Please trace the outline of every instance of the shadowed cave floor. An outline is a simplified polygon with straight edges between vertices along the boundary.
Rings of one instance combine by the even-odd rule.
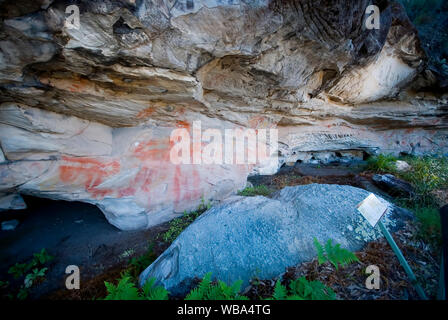
[[[55,258],[50,262],[45,280],[31,290],[30,297],[38,298],[52,291],[65,288],[65,268],[69,265],[76,265],[80,267],[81,283],[110,269],[120,267],[129,260],[129,256],[123,256],[132,251],[132,255],[140,255],[147,250],[148,242],[154,239],[159,232],[165,231],[168,227],[167,223],[142,231],[122,231],[108,223],[101,211],[95,206],[84,203],[76,202],[57,201],[24,196],[28,209],[16,213],[8,212],[3,213],[0,217],[2,221],[14,218],[20,221],[19,227],[12,231],[0,231],[0,279],[4,281],[8,279],[14,286],[14,280],[8,273],[8,268],[18,262],[23,262],[32,258],[33,254],[44,248]],[[161,246],[159,254],[166,248]],[[157,247],[153,249],[157,251]]]

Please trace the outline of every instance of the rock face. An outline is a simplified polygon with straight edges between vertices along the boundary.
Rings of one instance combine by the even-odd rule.
[[[415,195],[415,191],[412,185],[406,181],[400,179],[391,174],[376,174],[372,176],[373,182],[379,187],[390,194],[396,196],[400,196],[411,197]]]
[[[252,173],[272,173],[284,162],[322,162],[359,159],[376,152],[417,154],[443,152],[448,150],[447,94],[431,94],[421,88],[433,85],[435,80],[425,63],[426,59],[415,30],[402,7],[394,2],[380,1],[380,30],[365,28],[367,0],[347,5],[346,1],[279,0],[233,1],[205,0],[162,0],[46,1],[4,0],[0,2],[0,192],[29,194],[57,199],[84,201],[98,205],[111,223],[122,229],[144,228],[170,219],[184,211],[195,209],[201,198],[219,200],[243,187],[247,176]],[[263,161],[256,164],[173,164],[169,157],[173,144],[169,137],[174,129],[185,128],[191,135],[195,121],[201,121],[202,129],[278,129],[278,149],[272,144],[272,154],[279,154],[279,162]],[[79,27],[71,20],[77,11],[67,10],[70,5],[76,5],[79,12]],[[201,149],[207,142],[203,141],[192,148]]]
[[[140,275],[141,286],[149,277],[154,277],[174,294],[184,294],[195,277],[201,277],[211,271],[213,276],[229,283],[241,279],[247,286],[251,278],[267,279],[275,277],[284,272],[287,267],[313,259],[317,254],[313,241],[315,236],[322,244],[331,238],[343,247],[353,251],[359,250],[365,243],[381,236],[379,229],[372,229],[364,218],[356,210],[356,205],[369,195],[368,191],[348,186],[311,184],[284,188],[272,199],[259,196],[255,197],[235,197],[209,210],[201,216],[184,231],[161,256]],[[408,216],[402,213],[399,209],[388,203],[389,209],[385,216],[385,222],[391,230],[396,230]]]
[[[27,208],[27,207],[22,197],[18,194],[1,194],[0,192],[0,212],[2,211],[15,210],[22,210]]]

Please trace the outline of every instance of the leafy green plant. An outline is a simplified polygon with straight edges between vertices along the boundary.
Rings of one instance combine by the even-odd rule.
[[[277,300],[332,300],[336,299],[336,295],[332,289],[326,286],[321,282],[316,280],[312,281],[308,281],[305,277],[301,277],[289,283],[289,290],[284,286],[283,286],[279,280],[276,283],[273,294],[272,299]]]
[[[0,280],[0,289],[4,289],[8,287],[9,285],[9,281],[6,281]]]
[[[206,202],[203,196],[201,199],[201,203],[198,208],[197,211],[201,211],[202,213],[211,208],[212,205],[211,202],[207,201]]]
[[[245,196],[258,196],[256,195],[268,196],[274,191],[265,185],[257,185],[259,186],[248,187],[238,192],[238,195]]]
[[[53,256],[49,255],[45,248],[43,248],[40,252],[36,253],[33,254],[33,258],[28,262],[22,263],[17,263],[10,267],[8,271],[8,273],[13,275],[15,279],[17,279],[25,275],[29,271],[34,268],[40,266],[38,265],[43,265],[53,260],[54,258]]]
[[[201,281],[196,288],[192,289],[188,295],[186,296],[185,300],[248,300],[248,298],[244,296],[239,294],[241,288],[242,282],[241,280],[235,282],[229,287],[225,282],[221,281],[214,283],[211,280],[211,273],[207,273]]]
[[[49,254],[44,247],[40,252],[36,253],[33,254],[33,261],[37,262],[35,263],[43,265],[53,260],[55,258]]]
[[[164,287],[160,286],[156,286],[155,283],[156,282],[155,278],[150,278],[150,280],[149,278],[143,287],[142,286],[143,295],[144,299],[149,300],[168,300],[168,292]]]
[[[121,278],[116,286],[113,284],[106,281],[104,283],[106,287],[108,293],[105,300],[141,300],[139,290],[135,286],[135,285],[132,281],[130,276],[125,276]]]
[[[47,267],[40,269],[36,268],[32,270],[32,272],[27,274],[24,281],[25,287],[25,288],[29,288],[35,283],[45,277],[45,274],[48,269]]]
[[[351,263],[355,262],[359,262],[359,260],[354,253],[346,249],[340,247],[340,244],[333,245],[330,238],[323,247],[315,237],[314,239],[314,244],[317,250],[318,256],[318,263],[321,264],[328,262],[328,261],[338,270],[339,265],[343,267]]]
[[[274,288],[274,292],[272,298],[272,299],[277,300],[286,300],[288,297],[288,290],[285,286],[284,287],[278,279]],[[296,300],[302,300],[298,298],[298,299],[294,299]],[[292,298],[290,299],[293,300],[295,300]]]
[[[397,158],[391,155],[387,155],[381,154],[380,155],[371,157],[367,159],[367,165],[366,169],[371,171],[378,172],[395,172],[395,162]]]
[[[24,300],[28,297],[29,293],[28,289],[24,287],[21,287],[17,295],[17,299],[20,300]]]
[[[161,286],[155,286],[155,279],[151,278],[146,282],[142,289],[138,289],[135,285],[136,284],[132,281],[132,277],[125,273],[119,281],[117,285],[108,282],[104,282],[108,293],[104,300],[168,300],[168,291]]]
[[[415,194],[413,198],[408,200],[408,204],[411,206],[416,206],[421,207],[434,205],[434,200],[431,194],[431,191],[441,188],[448,188],[448,159],[445,157],[432,157],[427,156],[423,157],[408,157],[404,159],[410,164],[412,168],[411,171],[399,173],[399,177],[411,183],[415,189]]]
[[[388,171],[393,173],[401,179],[408,181],[414,187],[414,191],[413,195],[405,198],[398,198],[394,200],[398,206],[405,207],[415,212],[417,219],[419,229],[418,234],[425,242],[436,245],[440,244],[441,239],[440,230],[440,225],[437,204],[432,193],[435,190],[448,188],[448,158],[443,156],[424,156],[420,157],[414,156],[408,156],[400,158],[406,162],[412,167],[407,171],[396,171],[393,165],[394,157],[381,155],[370,159],[370,169],[382,172]]]
[[[207,210],[211,208],[211,203],[206,201],[202,197],[201,203],[196,211],[191,212],[187,213],[185,210],[183,216],[175,219],[170,222],[170,227],[167,231],[162,234],[162,239],[166,242],[171,242],[175,240],[180,234],[184,230],[195,220],[203,213]]]
[[[166,242],[171,242],[175,240],[180,234],[184,230],[201,214],[198,210],[193,212],[189,212],[191,213],[184,212],[183,216],[175,219],[170,222],[170,226],[168,230],[164,233],[162,235],[162,239]]]
[[[54,259],[47,251],[44,247],[41,251],[33,254],[33,258],[27,262],[21,263],[17,263],[12,266],[8,269],[8,273],[13,275],[14,279],[18,279],[24,276],[24,285],[20,289],[17,295],[17,299],[22,300],[26,299],[29,294],[28,290],[35,284],[39,282],[45,278],[45,274],[49,268],[45,267],[41,268],[41,267]],[[11,299],[15,296],[11,295]]]
[[[119,256],[120,259],[125,259],[130,257],[135,254],[135,250],[131,248],[132,249],[127,249],[122,252]]]
[[[154,244],[155,243],[151,242],[148,247],[147,251],[142,255],[138,257],[134,257],[130,259],[129,264],[129,265],[126,270],[132,277],[137,278],[138,278],[139,274],[154,261],[157,257],[155,253],[153,252]]]
[[[439,210],[435,208],[431,207],[421,207],[415,209],[415,213],[419,224],[419,231],[418,235],[426,242],[437,246],[441,244],[441,226]]]
[[[17,263],[15,264],[9,268],[8,273],[13,275],[14,278],[17,279],[21,277],[27,273],[33,266],[32,264],[28,263]]]

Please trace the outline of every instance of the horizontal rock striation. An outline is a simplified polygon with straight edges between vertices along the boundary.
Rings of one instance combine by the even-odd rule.
[[[58,199],[84,201],[98,205],[111,223],[122,229],[144,228],[170,219],[186,210],[193,210],[202,199],[221,199],[243,187],[248,173],[272,172],[284,162],[320,162],[357,160],[376,152],[417,154],[446,153],[448,149],[448,95],[422,90],[436,84],[436,78],[426,67],[426,56],[420,45],[417,33],[400,5],[394,2],[378,1],[380,12],[380,30],[365,28],[366,8],[373,1],[258,0],[254,1],[184,0],[180,1],[158,0],[50,1],[5,0],[0,2],[0,161],[0,193],[17,192]],[[201,121],[203,129],[278,128],[279,166],[268,163],[253,165],[203,164],[177,165],[169,161],[171,130],[181,127],[193,132],[193,121]],[[65,10],[75,4],[79,10],[79,29],[67,22],[72,13]]]

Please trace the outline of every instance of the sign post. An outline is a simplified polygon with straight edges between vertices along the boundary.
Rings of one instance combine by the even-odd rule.
[[[358,204],[357,209],[369,223],[373,228],[378,224],[379,227],[398,259],[401,265],[404,269],[406,273],[412,284],[416,290],[419,296],[423,300],[427,300],[427,297],[419,283],[418,285],[417,279],[408,263],[394,240],[392,236],[385,226],[381,221],[381,219],[387,211],[387,205],[382,202],[372,193],[360,203]]]

